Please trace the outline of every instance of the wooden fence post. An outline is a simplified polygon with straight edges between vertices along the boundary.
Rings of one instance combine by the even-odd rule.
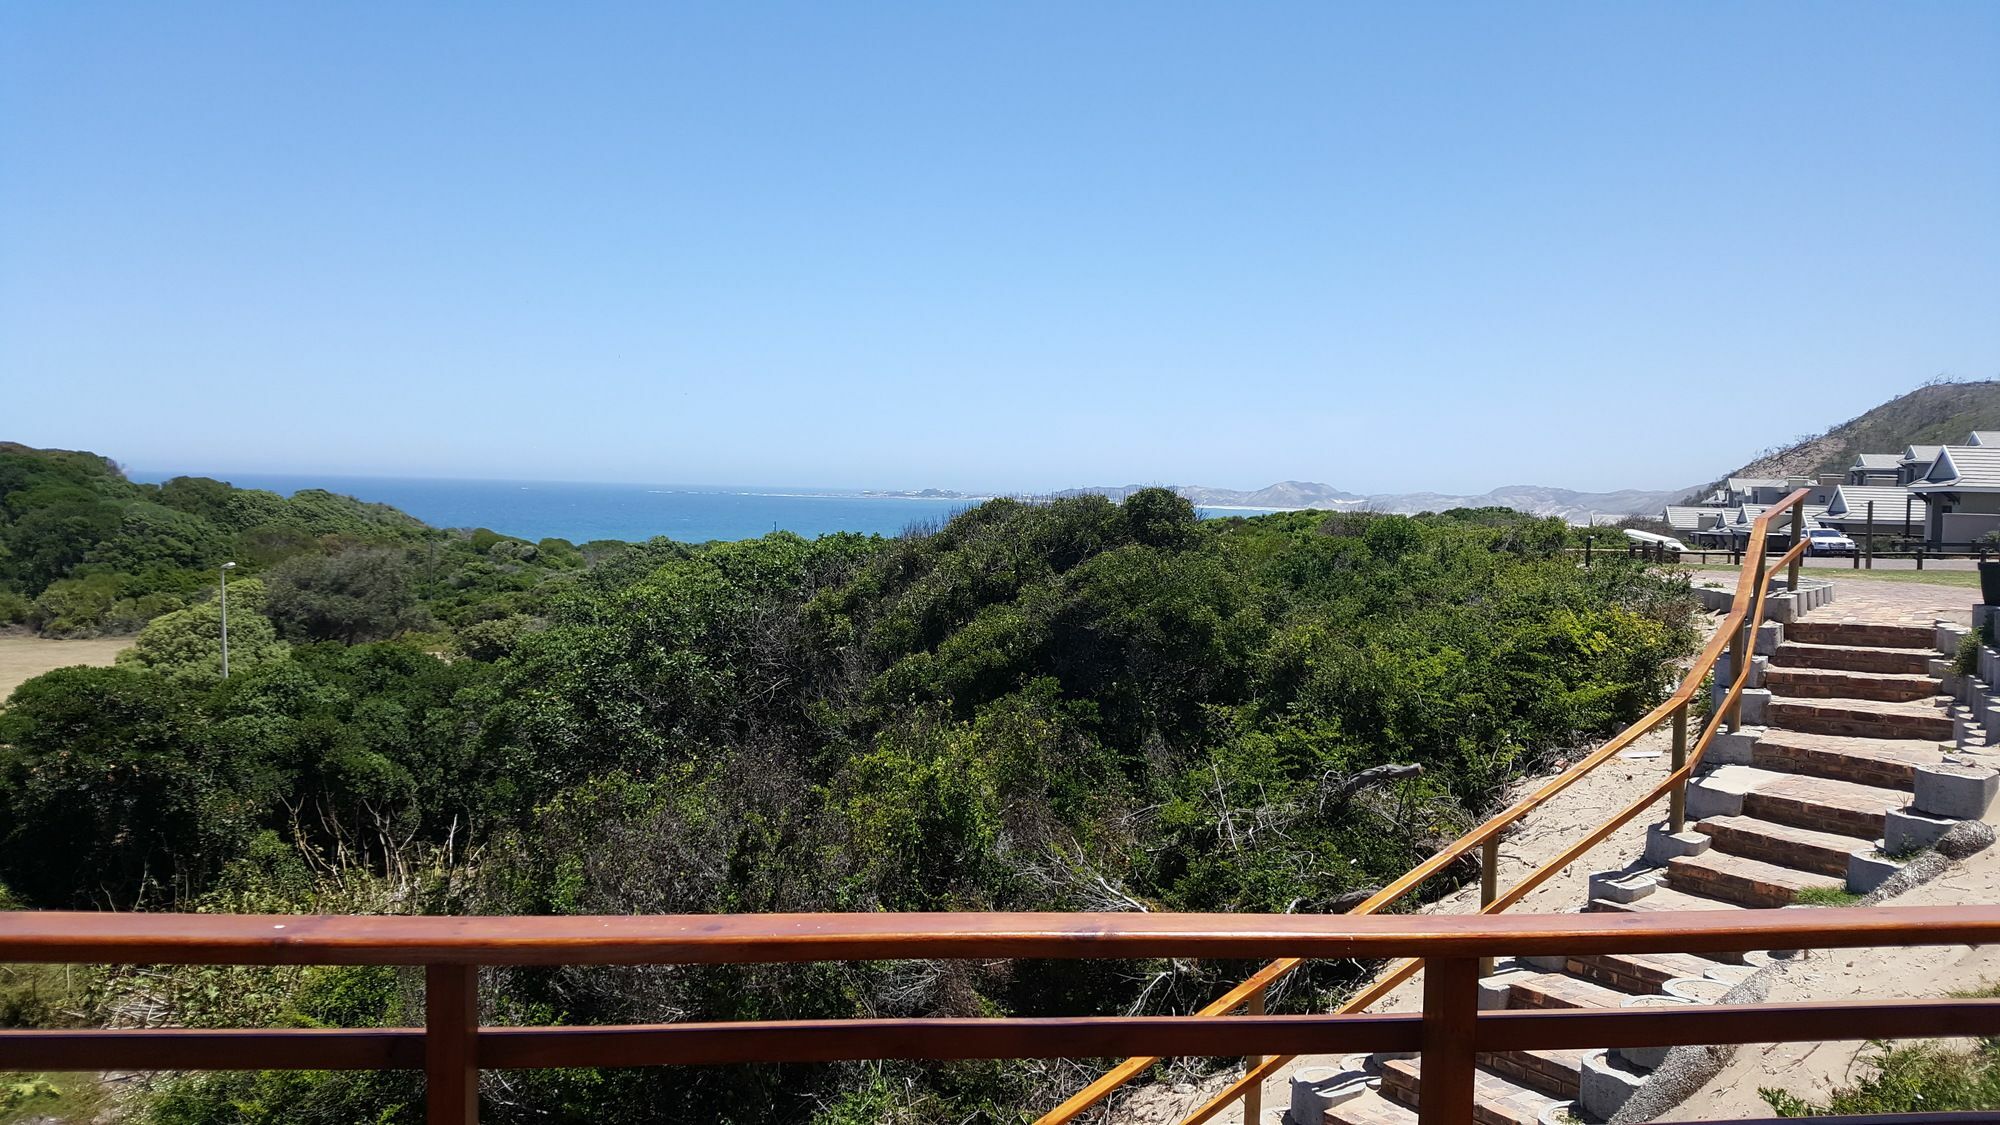
[[[1732,636],[1730,648],[1730,669],[1728,682],[1717,681],[1714,686],[1726,694],[1728,687],[1743,668],[1747,648],[1745,636],[1750,627],[1746,620],[1744,627],[1737,629]],[[1721,716],[1727,721],[1727,731],[1734,733],[1739,729],[1740,693]]]
[[[1792,507],[1792,543],[1794,547],[1805,541],[1805,534],[1803,510],[1805,498],[1801,497]],[[1803,549],[1791,562],[1788,569],[1788,589],[1795,592],[1799,588],[1800,574],[1804,553]]]
[[[476,1125],[478,1118],[478,1075],[476,1051],[478,1022],[477,965],[430,965],[426,967],[426,1016],[425,1039],[427,1125]]]
[[[1673,712],[1671,769],[1677,771],[1686,764],[1688,747],[1688,720],[1689,704],[1683,703]],[[1686,780],[1679,783],[1670,794],[1670,831],[1676,834],[1685,831],[1686,805]]]
[[[1497,897],[1500,834],[1496,832],[1482,841],[1481,850],[1481,883],[1479,903],[1482,910],[1491,904]],[[1478,963],[1480,976],[1491,975],[1493,967],[1493,958],[1481,958]]]
[[[1434,958],[1425,958],[1421,1047],[1422,1082],[1419,1094],[1418,1125],[1468,1125],[1473,1119],[1475,1100],[1475,1035],[1478,1012],[1478,961],[1468,957]]]

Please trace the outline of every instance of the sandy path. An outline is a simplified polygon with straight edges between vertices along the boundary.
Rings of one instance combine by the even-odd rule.
[[[116,637],[73,640],[55,640],[22,633],[0,633],[0,701],[4,701],[22,682],[55,668],[76,665],[106,666],[112,663],[117,654],[132,645],[131,637]]]

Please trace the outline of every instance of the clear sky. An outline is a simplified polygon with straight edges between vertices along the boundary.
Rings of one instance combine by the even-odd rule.
[[[1672,488],[1714,476],[1762,448],[1838,421],[1933,376],[2000,376],[2000,4],[954,4],[96,4],[76,0],[0,11],[0,438],[97,450],[139,467],[566,479],[1022,489],[1153,481],[1252,487],[1291,477],[1362,491],[1476,491],[1504,483]]]

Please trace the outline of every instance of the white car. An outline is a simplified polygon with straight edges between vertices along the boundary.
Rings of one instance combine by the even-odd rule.
[[[1806,532],[1808,544],[1806,554],[1818,556],[1853,556],[1858,552],[1858,546],[1854,541],[1837,530],[1828,528],[1813,528]]]

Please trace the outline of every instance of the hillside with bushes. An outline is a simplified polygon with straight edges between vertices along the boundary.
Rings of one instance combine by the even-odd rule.
[[[1781,478],[1794,476],[1815,477],[1822,473],[1845,472],[1862,452],[1899,452],[1911,444],[1959,444],[1973,430],[2000,430],[2000,381],[1931,382],[1818,434],[1802,437],[1785,446],[1771,449],[1697,492],[1704,495],[1728,477]]]
[[[564,544],[430,530],[396,513],[310,493],[289,500],[208,482],[129,485],[101,457],[6,450],[6,580],[44,629],[63,583],[105,584],[114,616],[158,609],[117,667],[60,669],[27,682],[0,709],[0,879],[17,907],[306,912],[620,913],[925,910],[1340,911],[1473,823],[1508,782],[1636,717],[1660,697],[1696,636],[1685,584],[1613,557],[1586,571],[1566,554],[1563,524],[1493,509],[1420,516],[1310,512],[1203,521],[1172,492],[982,504],[931,532],[898,538],[774,535],[735,543]],[[1187,1011],[1242,974],[1240,964],[1019,962],[498,970],[482,989],[488,1022],[539,1024],[875,1016]],[[1023,1062],[514,1072],[489,1093],[486,1121],[1010,1121],[1069,1092],[1071,1071]],[[395,1026],[420,1018],[421,976],[393,968],[151,968],[17,975],[0,994],[0,1016],[12,1023]],[[418,1074],[269,1074],[164,1076],[128,1099],[130,1119],[165,1123],[417,1121]],[[1315,1009],[1353,983],[1355,966],[1315,962],[1276,1006]],[[244,564],[231,589],[232,676],[219,678],[212,568],[225,556]],[[1420,767],[1368,785],[1382,764]]]

